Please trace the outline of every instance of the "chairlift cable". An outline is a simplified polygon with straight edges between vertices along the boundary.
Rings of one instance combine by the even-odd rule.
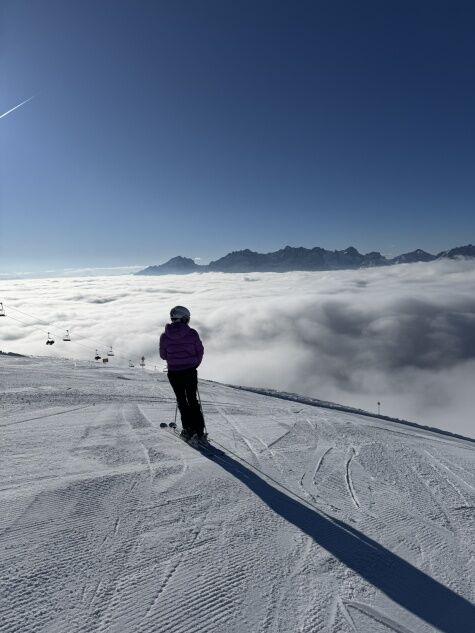
[[[9,305],[9,310],[13,310],[31,318],[41,322],[45,324],[45,325],[49,325],[49,322],[35,315],[28,313],[17,308]],[[110,347],[110,344],[105,344],[105,342],[94,339],[91,337],[83,337],[81,338],[89,340],[102,347]]]
[[[36,316],[25,312],[13,307],[9,306],[9,310],[14,310],[22,314],[31,318],[39,321],[49,326],[50,324],[46,321]],[[35,324],[29,323],[16,318],[10,315],[6,315],[11,318],[31,327],[35,330],[42,331],[48,335],[48,331],[41,328],[35,326]],[[111,348],[111,345],[105,345],[104,341],[98,341],[89,337],[83,337],[79,340],[86,341],[91,341],[95,343],[100,347],[106,347]],[[128,360],[128,356],[126,356],[114,353],[114,355],[125,360]],[[75,340],[70,338],[69,341],[77,345],[81,345],[81,343]],[[49,331],[57,335],[57,329],[50,329]],[[60,338],[64,340],[63,336],[57,336],[58,340]],[[92,349],[83,345],[81,346],[87,349]],[[66,330],[68,332],[70,331]]]
[[[54,334],[54,330],[52,330],[48,331],[41,328],[35,327],[30,323],[19,319],[16,317],[9,315],[11,314],[6,314],[7,318],[11,319],[18,322],[28,326],[32,328],[34,332],[35,331],[42,332],[46,334],[47,335],[51,333],[52,331]],[[90,352],[91,348],[86,346],[79,342],[74,340],[69,341],[74,344],[82,347]]]
[[[41,322],[46,325],[50,325],[47,321],[35,315],[26,312],[19,309],[15,307],[9,306],[8,310],[13,310],[23,315]],[[82,336],[81,340],[86,341],[90,341],[95,343],[101,347],[109,347],[112,352],[112,346],[108,345],[105,345],[104,341],[99,341],[90,337],[86,337]],[[10,315],[5,315],[15,320],[31,327],[37,330],[42,331],[48,334],[48,331],[42,329],[34,326],[34,325],[27,322],[16,319]],[[114,352],[113,351],[113,355],[125,361],[129,361],[129,355],[125,356],[126,355]],[[75,340],[70,340],[71,343],[81,346],[85,349],[91,349]],[[51,330],[49,331],[55,333],[57,330]],[[3,302],[2,306],[6,305]],[[56,338],[60,338],[59,336]],[[153,355],[151,358],[153,359]]]
[[[4,314],[4,316],[30,327],[34,330],[43,332],[48,336],[50,333],[57,334],[57,330],[55,329],[46,330],[33,324],[17,318],[9,314]],[[43,319],[35,315],[31,314],[9,305],[8,310],[13,310],[23,315],[49,326],[50,324]],[[90,341],[95,343],[101,347],[107,347],[111,352],[113,346],[105,345],[104,341],[99,341],[90,337],[83,336],[80,340],[83,341]],[[113,355],[118,358],[130,363],[130,355],[125,356],[125,355],[114,351]],[[69,342],[88,350],[90,354],[91,348],[72,338]],[[63,336],[55,336],[59,339],[63,339]],[[1,303],[2,307],[5,308],[5,303]],[[150,359],[154,359],[153,355]]]
[[[50,334],[55,331],[53,330],[48,331],[41,328],[36,327],[32,326],[32,324],[25,321],[19,319],[8,314],[7,317],[13,320],[28,326],[32,328],[34,332],[37,331],[45,333],[46,335]],[[92,348],[87,346],[75,340],[71,340],[70,342],[75,345],[79,346],[88,351],[89,355]]]

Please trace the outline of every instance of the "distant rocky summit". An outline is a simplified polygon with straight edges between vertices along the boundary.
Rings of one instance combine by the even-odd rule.
[[[448,258],[465,257],[475,257],[475,246],[470,244],[465,246],[457,247],[447,251],[443,251],[438,254],[437,258],[448,257]]]
[[[408,253],[402,254],[396,257],[389,261],[389,263],[394,264],[406,263],[427,262],[432,261],[438,257],[419,249],[416,250]]]
[[[155,275],[178,274],[186,274],[200,271],[203,267],[196,264],[193,259],[177,256],[165,263],[161,265],[150,266],[135,274],[142,275]]]
[[[433,255],[420,249],[388,259],[377,251],[364,254],[359,253],[357,249],[352,247],[339,251],[330,251],[319,247],[309,248],[288,246],[277,251],[265,254],[248,250],[234,251],[207,265],[197,265],[193,259],[180,256],[175,257],[163,264],[148,267],[135,274],[143,275],[187,274],[197,272],[220,272],[235,273],[268,272],[314,271],[353,269],[432,261],[441,258],[475,257],[475,247],[470,244]]]
[[[309,249],[302,247],[293,247],[287,246],[283,249],[266,254],[257,253],[249,250],[235,251],[209,264],[207,268],[211,271],[222,272],[279,272],[328,270],[377,266],[385,262],[385,258],[379,253],[375,252],[364,255],[360,254],[355,248],[351,247],[343,251],[329,251],[319,247]]]

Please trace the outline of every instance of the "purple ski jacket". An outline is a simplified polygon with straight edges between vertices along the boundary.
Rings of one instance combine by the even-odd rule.
[[[160,337],[160,357],[167,361],[168,369],[173,371],[194,368],[199,366],[203,358],[204,348],[197,331],[193,329],[187,324],[182,322],[166,324],[165,331]]]

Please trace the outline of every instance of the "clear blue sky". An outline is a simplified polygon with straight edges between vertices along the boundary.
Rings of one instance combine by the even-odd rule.
[[[475,240],[475,3],[452,0],[297,1],[237,0],[90,0],[3,0],[0,12],[0,115],[34,94],[35,99],[0,119],[1,179],[0,263],[2,271],[160,263],[176,254],[213,259],[237,249],[274,250],[288,244],[342,249],[352,244],[362,251],[376,250],[394,254],[420,247],[434,252]]]

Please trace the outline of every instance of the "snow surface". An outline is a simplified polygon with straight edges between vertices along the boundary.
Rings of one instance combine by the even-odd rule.
[[[291,632],[368,633],[441,631],[466,633],[475,630],[475,442],[377,419],[298,403],[203,381],[199,384],[210,437],[227,451],[227,457],[208,458],[188,446],[159,423],[174,420],[175,402],[165,374],[136,370],[121,370],[63,360],[0,357],[1,383],[0,582],[0,632],[88,632]]]

